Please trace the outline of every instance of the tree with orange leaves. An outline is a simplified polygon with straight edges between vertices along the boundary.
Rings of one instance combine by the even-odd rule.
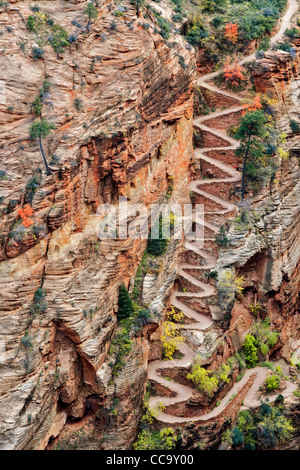
[[[19,217],[22,219],[22,225],[26,228],[30,227],[34,223],[31,217],[34,213],[33,209],[32,208],[29,204],[26,204],[24,207],[19,209],[18,212]]]
[[[256,111],[262,109],[263,105],[262,106],[260,95],[256,95],[256,96],[251,104],[245,104],[243,105],[242,116],[243,116],[248,112]]]
[[[225,80],[231,87],[235,88],[239,86],[240,86],[243,81],[246,81],[246,77],[244,76],[245,70],[242,66],[238,64],[237,59],[236,59],[232,62],[231,63],[230,58],[227,58],[223,71],[223,77]]]
[[[238,40],[238,25],[233,23],[227,23],[225,26],[225,32],[224,34],[225,38],[229,40],[232,44],[236,44]]]

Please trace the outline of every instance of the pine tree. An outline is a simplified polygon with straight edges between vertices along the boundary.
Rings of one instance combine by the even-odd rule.
[[[122,283],[119,289],[119,298],[118,302],[119,310],[118,308],[117,318],[119,321],[126,318],[130,317],[133,311],[133,305],[132,300],[128,292],[124,283]]]

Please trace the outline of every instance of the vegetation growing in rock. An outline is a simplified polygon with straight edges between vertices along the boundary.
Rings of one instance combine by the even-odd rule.
[[[137,442],[133,446],[134,450],[173,450],[176,446],[177,440],[177,436],[172,428],[161,428],[163,429],[151,431],[147,429],[144,430],[139,434]]]
[[[162,333],[161,338],[163,349],[164,358],[167,360],[171,360],[179,345],[183,343],[183,338],[180,334],[180,329],[178,325],[182,320],[183,316],[182,312],[176,313],[174,307],[171,307],[171,310],[167,314],[167,319],[162,325],[163,330]]]
[[[98,11],[96,7],[95,2],[92,0],[90,1],[89,1],[84,10],[84,12],[87,16],[88,18],[87,29],[89,29],[92,21],[94,19],[95,21],[98,17]]]
[[[222,440],[234,448],[240,448],[242,447],[246,450],[254,450],[259,446],[263,448],[271,448],[275,447],[279,444],[291,439],[295,430],[290,420],[285,417],[282,402],[279,399],[273,407],[267,401],[263,402],[258,410],[251,413],[246,409],[240,412],[234,427],[232,430],[228,430],[223,435]]]
[[[132,315],[133,311],[133,303],[124,283],[122,283],[119,289],[119,293],[118,308],[117,317],[119,321],[129,317]]]
[[[234,132],[234,137],[241,142],[236,151],[236,156],[242,159],[243,163],[242,175],[241,202],[243,202],[247,185],[256,192],[262,184],[274,177],[277,167],[275,156],[277,152],[280,158],[284,157],[284,151],[282,146],[284,146],[285,136],[276,132],[273,120],[269,113],[263,109],[263,105],[260,96],[257,96],[251,105],[245,105],[240,121]]]
[[[212,397],[218,390],[221,387],[230,382],[229,376],[232,370],[230,361],[226,364],[223,364],[219,369],[213,370],[206,369],[199,364],[195,364],[192,368],[191,373],[187,374],[187,379],[193,382],[196,387],[201,391],[205,393],[208,397]]]
[[[236,51],[243,51],[251,41],[261,39],[265,36],[270,34],[286,4],[286,0],[243,0],[226,2],[222,0],[218,1],[207,1],[195,8],[190,16],[186,37],[191,44],[204,50],[207,59],[213,63],[220,64],[225,55],[229,53],[233,55]]]
[[[229,240],[226,233],[225,228],[222,224],[219,230],[215,236],[215,240],[218,245],[223,246],[228,246],[229,242]]]
[[[42,119],[36,121],[31,125],[29,130],[30,138],[33,140],[37,138],[39,139],[39,142],[40,148],[43,158],[45,164],[46,170],[47,175],[50,175],[52,173],[48,165],[46,157],[43,148],[42,143],[42,139],[47,137],[50,134],[51,130],[55,129],[55,125],[53,123],[49,122],[42,118]]]
[[[259,361],[259,357],[266,357],[269,353],[269,349],[275,346],[279,338],[280,334],[272,329],[271,322],[269,318],[264,319],[266,320],[261,320],[254,323],[250,329],[250,333],[246,335],[243,345],[243,350],[248,369],[257,365]]]
[[[237,91],[241,88],[242,84],[247,80],[246,75],[246,69],[238,63],[238,59],[236,57],[232,58],[228,56],[224,65],[223,70],[221,77],[225,82],[228,88]]]
[[[40,52],[39,56],[42,57],[44,53],[42,48],[49,43],[58,56],[63,53],[65,49],[70,43],[68,39],[68,32],[61,26],[53,21],[49,15],[41,11],[37,11],[34,15],[30,15],[27,20],[27,29],[34,34],[34,36],[37,46],[35,56],[38,48]]]
[[[171,450],[175,448],[178,440],[177,436],[172,428],[152,429],[153,422],[159,411],[163,411],[164,407],[160,404],[154,409],[149,409],[149,400],[150,396],[147,390],[144,400],[144,404],[143,415],[140,421],[140,431],[138,435],[137,439],[133,446],[133,450]]]
[[[166,216],[163,214],[159,214],[154,223],[154,227],[151,230],[149,234],[147,248],[147,252],[155,256],[159,256],[165,253],[165,252],[170,240],[170,236],[174,227],[175,217],[174,219],[174,214],[170,213],[170,217]],[[158,236],[157,238],[156,233]]]
[[[227,299],[228,302],[235,298],[236,295],[241,295],[243,291],[243,287],[244,281],[242,276],[235,276],[233,272],[229,268],[221,272],[218,277],[218,292],[220,299]]]

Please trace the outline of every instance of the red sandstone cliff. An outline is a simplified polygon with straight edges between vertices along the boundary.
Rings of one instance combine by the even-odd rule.
[[[56,54],[50,45],[45,45],[42,58],[33,58],[32,48],[37,46],[35,35],[27,30],[23,19],[33,14],[29,2],[19,1],[0,13],[1,26],[9,29],[0,38],[1,89],[6,91],[0,105],[1,140],[0,155],[2,178],[0,182],[1,202],[0,282],[1,286],[1,337],[5,336],[5,364],[1,364],[0,395],[1,449],[44,449],[51,437],[56,437],[69,419],[82,420],[82,427],[90,415],[98,421],[97,444],[102,440],[104,430],[118,433],[109,445],[124,447],[133,439],[141,411],[149,347],[146,334],[135,339],[131,359],[115,384],[116,390],[110,390],[102,371],[116,326],[115,312],[119,285],[133,276],[145,247],[145,240],[98,241],[95,229],[98,223],[97,208],[100,203],[117,203],[119,195],[126,195],[132,202],[147,204],[160,201],[167,190],[170,176],[177,175],[172,196],[176,201],[187,198],[187,179],[192,150],[192,118],[194,75],[193,57],[187,50],[180,35],[171,35],[172,49],[165,43],[150,18],[137,18],[134,6],[128,2],[123,16],[116,16],[117,7],[108,1],[103,2],[97,19],[88,31],[84,28],[78,32],[78,24],[86,25],[87,19],[83,11],[85,2],[40,1],[40,9],[77,38],[62,54]],[[42,116],[57,128],[42,143],[53,173],[46,177],[38,144],[29,139],[29,128],[34,120],[32,106],[45,80],[51,85],[44,102]],[[106,397],[115,394],[122,403],[123,415],[115,421],[104,415]],[[21,221],[17,211],[30,200],[34,211],[33,224],[20,234]],[[30,311],[38,288],[45,289],[47,306],[41,314],[32,317]],[[35,174],[38,180],[37,187],[28,186]],[[131,397],[137,397],[133,410]]]

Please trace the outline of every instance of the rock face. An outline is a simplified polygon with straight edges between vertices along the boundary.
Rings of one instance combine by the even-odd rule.
[[[129,2],[121,12],[110,2],[101,2],[98,18],[87,28],[87,17],[84,12],[85,2],[41,1],[38,12],[31,10],[29,2],[15,1],[6,9],[0,8],[0,23],[5,32],[0,38],[0,108],[1,136],[0,157],[1,225],[0,258],[1,307],[0,326],[2,352],[0,388],[0,448],[5,449],[44,449],[52,438],[72,432],[75,418],[77,428],[87,428],[91,447],[98,447],[107,433],[107,447],[126,448],[134,436],[141,411],[149,349],[147,328],[136,337],[126,366],[111,389],[107,354],[116,326],[116,307],[119,285],[134,276],[146,242],[142,240],[98,240],[96,230],[99,223],[97,208],[102,203],[117,204],[119,196],[126,196],[132,202],[148,205],[164,201],[171,176],[177,174],[171,197],[174,202],[188,201],[187,180],[192,156],[192,119],[194,76],[193,57],[178,34],[171,33],[172,49],[158,33],[155,17],[137,18],[135,8]],[[34,121],[33,104],[41,96],[43,118],[56,127],[42,143],[52,174],[46,177],[38,141],[29,139],[29,127]],[[49,43],[48,29],[55,22],[67,31],[71,44],[57,53]],[[170,270],[156,283],[159,293],[153,301],[161,309],[170,288],[178,246],[174,248]],[[119,400],[121,413],[115,417],[104,412],[112,398]],[[39,18],[43,30],[29,31],[25,21],[31,15]],[[19,211],[30,203],[34,212],[28,218]],[[131,396],[137,397],[133,411]]]
[[[289,363],[292,352],[296,350],[299,337],[299,268],[300,252],[299,235],[300,213],[299,156],[299,137],[292,132],[289,121],[293,118],[298,119],[299,97],[295,91],[297,87],[299,68],[299,56],[298,45],[295,44],[295,57],[283,51],[272,51],[265,53],[265,57],[254,64],[253,69],[254,80],[257,91],[265,94],[271,99],[272,107],[276,120],[278,130],[287,136],[286,146],[289,150],[289,157],[282,160],[273,183],[253,199],[252,206],[256,220],[252,226],[232,227],[229,247],[220,253],[219,266],[225,266],[233,263],[238,273],[244,276],[246,290],[242,306],[239,302],[233,307],[230,334],[235,349],[239,348],[243,337],[248,330],[251,320],[247,306],[254,302],[264,305],[265,310],[281,333],[280,341],[276,348],[280,350],[274,352],[274,356],[283,356]]]

